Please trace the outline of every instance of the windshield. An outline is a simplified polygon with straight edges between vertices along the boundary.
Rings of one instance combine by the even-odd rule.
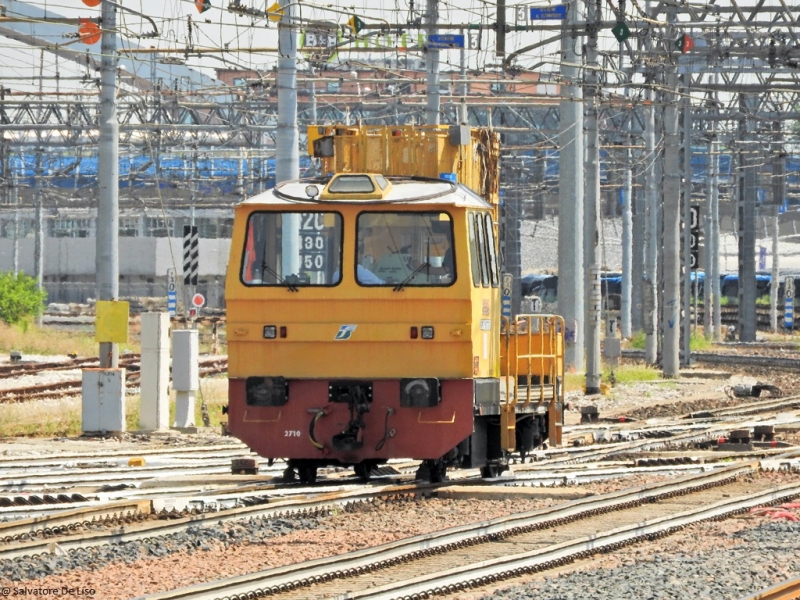
[[[340,214],[331,212],[256,212],[249,217],[242,263],[242,280],[246,285],[285,286],[291,289],[297,286],[330,286],[340,283],[342,247],[342,218]]]
[[[393,285],[398,291],[406,286],[449,286],[456,278],[453,250],[453,229],[450,214],[438,212],[364,212],[358,216],[357,227],[356,280],[361,285]]]

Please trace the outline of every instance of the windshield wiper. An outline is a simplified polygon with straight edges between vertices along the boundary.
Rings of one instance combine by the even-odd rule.
[[[266,261],[263,261],[261,267],[262,265],[262,271],[265,271],[276,278],[281,284],[285,285],[290,292],[299,292],[298,288],[292,283],[282,278],[278,273],[273,270],[267,265]]]
[[[419,266],[406,278],[401,282],[396,285],[393,289],[393,291],[402,291],[405,285],[409,283],[412,279],[424,269],[432,266],[426,261]]]

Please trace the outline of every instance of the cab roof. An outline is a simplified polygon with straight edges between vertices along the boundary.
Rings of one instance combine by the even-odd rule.
[[[247,206],[259,205],[280,206],[304,206],[333,207],[344,204],[354,204],[368,206],[397,204],[406,205],[448,205],[461,208],[492,209],[491,205],[470,189],[463,185],[444,180],[421,178],[387,177],[392,185],[381,199],[364,199],[350,198],[344,193],[341,198],[329,199],[312,198],[307,195],[306,188],[311,185],[316,185],[321,191],[331,178],[317,178],[286,181],[265,192],[249,198],[240,204]]]

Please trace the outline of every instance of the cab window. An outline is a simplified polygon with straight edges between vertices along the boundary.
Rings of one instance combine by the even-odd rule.
[[[327,212],[288,212],[255,212],[249,216],[242,262],[241,278],[244,285],[261,286],[329,286],[338,284],[341,279],[342,245],[342,217],[339,213]]]
[[[494,233],[494,228],[492,218],[488,212],[483,215],[487,244],[488,255],[489,273],[492,287],[499,287],[499,273],[496,249],[496,243]]]
[[[359,285],[366,286],[448,286],[455,282],[456,274],[453,241],[453,224],[450,214],[437,211],[423,212],[361,212],[357,219],[355,269],[356,280]]]
[[[476,218],[477,215],[473,212],[468,213],[468,231],[470,246],[470,257],[473,286],[478,287],[481,281],[480,248],[477,235]]]
[[[478,258],[480,266],[480,279],[482,287],[488,287],[490,278],[489,273],[487,245],[487,240],[482,215],[476,213],[474,222],[476,233]]]

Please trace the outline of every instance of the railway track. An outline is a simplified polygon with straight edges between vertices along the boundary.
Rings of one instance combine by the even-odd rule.
[[[248,485],[231,485],[209,490],[164,489],[160,487],[150,490],[132,489],[120,494],[121,498],[104,500],[97,495],[87,498],[76,494],[70,506],[58,502],[53,494],[40,496],[42,504],[15,505],[0,509],[0,518],[7,519],[13,515],[16,519],[0,524],[0,541],[7,542],[78,532],[81,527],[87,525],[110,527],[157,517],[166,509],[175,517],[208,512],[219,512],[246,506],[269,503],[301,496],[357,491],[364,483],[351,480],[331,479],[314,488],[300,487],[296,484],[283,484],[278,478]],[[712,471],[730,467],[729,463],[705,464],[694,460],[641,464],[637,461],[629,461],[612,464],[597,464],[515,473],[510,476],[491,480],[481,480],[476,470],[461,472],[444,486],[456,488],[459,495],[467,494],[474,485],[493,487],[564,488],[636,476],[673,476]],[[398,474],[392,482],[399,485],[413,485],[412,477]],[[281,469],[276,469],[274,475],[278,475]],[[26,497],[16,496],[24,502]],[[0,500],[11,498],[0,496]]]
[[[739,600],[795,600],[800,597],[800,578],[786,581],[761,591],[755,595],[746,597]]]
[[[794,358],[774,356],[747,355],[736,353],[718,353],[693,351],[690,358],[698,363],[713,365],[756,367],[772,368],[781,370],[796,371],[800,370],[800,358]],[[624,349],[621,357],[644,360],[644,351],[636,349]]]
[[[637,541],[666,535],[690,524],[743,512],[750,508],[800,496],[800,483],[754,492],[752,484],[742,480],[759,468],[755,463],[575,501],[551,507],[414,537],[342,555],[220,580],[144,597],[150,600],[198,600],[251,598],[278,596],[282,598],[334,597],[379,600],[435,597],[558,566],[599,552],[608,551]]]
[[[151,520],[129,519],[130,523],[103,531],[84,532],[80,535],[63,535],[39,537],[43,532],[38,523],[31,523],[27,537],[12,523],[6,526],[15,533],[5,537],[0,544],[0,560],[11,559],[50,553],[55,544],[63,551],[151,539],[185,531],[190,528],[203,527],[216,527],[221,524],[245,519],[287,517],[291,515],[311,516],[325,514],[336,508],[378,498],[406,498],[418,495],[430,495],[438,488],[448,484],[421,484],[417,485],[393,485],[365,488],[362,484],[355,489],[333,491],[323,490],[313,494],[305,487],[301,497],[278,500],[267,498],[267,503],[193,515],[192,511],[162,510],[164,520]],[[68,523],[79,525],[87,521],[79,516],[58,524],[61,528],[72,529]],[[126,521],[125,516],[117,512],[117,516],[121,521]]]
[[[160,475],[167,475],[174,479],[180,475],[195,477],[200,481],[203,474],[215,474],[230,475],[232,459],[247,456],[254,457],[245,446],[238,443],[201,446],[189,446],[182,448],[152,449],[123,453],[110,451],[102,455],[79,453],[54,456],[7,458],[0,460],[0,506],[14,506],[13,499],[23,494],[42,496],[48,494],[69,493],[77,487],[85,493],[87,489],[102,489],[122,482],[133,483],[142,482]],[[280,472],[276,466],[273,475]]]
[[[32,385],[15,388],[0,389],[0,403],[22,402],[31,400],[66,396],[80,393],[82,386],[82,380],[70,380],[53,383]],[[78,359],[71,363],[35,363],[19,365],[3,365],[9,368],[7,372],[0,371],[0,377],[10,377],[24,375],[32,375],[46,371],[69,370],[90,367],[99,363],[97,359]],[[211,357],[201,357],[199,361],[199,373],[201,377],[207,377],[227,372],[227,356],[213,356]],[[140,373],[139,356],[135,355],[120,360],[120,367],[126,368],[126,387],[135,388],[139,386]],[[25,369],[17,371],[12,369],[25,366]]]

